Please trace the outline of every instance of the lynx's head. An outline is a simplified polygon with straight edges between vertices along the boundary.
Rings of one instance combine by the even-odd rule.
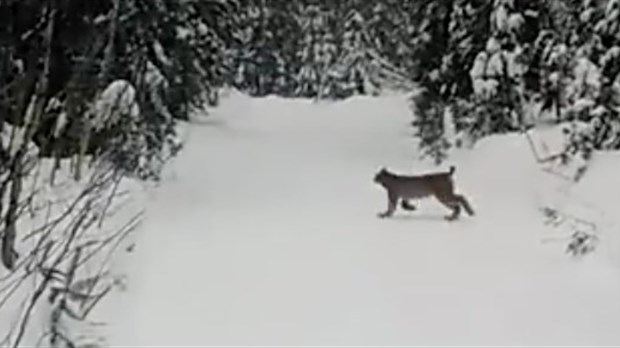
[[[385,167],[382,167],[379,172],[376,173],[374,177],[374,182],[378,184],[382,184],[386,181],[385,180],[389,175],[389,173]]]

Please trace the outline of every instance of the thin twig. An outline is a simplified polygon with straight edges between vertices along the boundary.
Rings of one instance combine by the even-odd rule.
[[[115,178],[112,193],[110,194],[105,206],[104,207],[97,227],[101,228],[103,224],[103,222],[106,216],[106,213],[108,209],[112,203],[113,199],[116,197],[116,193],[119,188],[122,178],[120,175],[119,177]]]

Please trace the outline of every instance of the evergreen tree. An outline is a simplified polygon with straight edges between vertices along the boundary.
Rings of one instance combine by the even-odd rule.
[[[265,95],[267,92],[264,81],[269,74],[266,67],[271,60],[270,52],[266,46],[268,32],[264,29],[266,10],[263,2],[246,1],[236,15],[235,22],[239,25],[234,34],[235,44],[231,49],[231,54],[233,58],[232,77],[234,86],[242,90],[246,91],[251,95]]]
[[[351,88],[341,85],[342,81],[352,78],[343,76],[343,49],[350,50],[355,44],[349,31],[362,27],[366,37],[362,49],[369,52],[363,60],[375,61],[366,65],[376,70],[377,79],[384,79],[388,87],[408,85],[407,75],[401,68],[414,65],[410,64],[415,35],[410,17],[401,1],[390,0],[388,4],[373,4],[358,0],[351,0],[339,2],[319,1],[306,4],[280,0],[269,1],[257,0],[244,0],[240,9],[235,16],[239,29],[235,36],[235,43],[229,52],[232,62],[233,80],[236,87],[253,95],[263,95],[273,93],[284,96],[303,96],[323,94],[332,97],[346,96]],[[367,15],[371,20],[353,24],[349,21],[339,19],[356,18],[352,13],[358,13],[364,19]],[[406,0],[407,7],[413,7],[414,1]],[[399,28],[402,23],[408,23],[405,29]],[[319,55],[325,62],[318,64]],[[322,76],[319,83],[318,75]],[[318,84],[323,87],[312,86]]]
[[[597,107],[593,113],[593,118],[595,134],[595,147],[601,149],[620,149],[620,1],[616,0],[609,0],[605,6],[603,15],[601,19],[594,28],[600,38],[601,48],[600,57],[598,63],[600,70],[600,93],[596,101]]]
[[[338,72],[340,76],[340,81],[343,94],[347,96],[355,94],[372,94],[378,90],[378,83],[373,75],[378,67],[378,64],[374,61],[378,54],[371,48],[371,39],[365,25],[365,21],[357,10],[353,9],[349,13],[346,18],[342,38],[342,48],[341,55],[335,68]]]
[[[315,5],[310,5],[304,11],[301,17],[301,21],[300,25],[302,32],[300,59],[300,68],[297,74],[297,90],[296,94],[303,97],[316,97],[321,98],[330,94],[330,80],[333,66],[337,56],[335,40],[328,28],[329,22],[328,12]]]
[[[489,32],[489,19],[490,5],[484,2],[455,0],[457,1],[438,2],[427,1],[417,9],[416,15],[418,24],[417,29],[419,40],[413,56],[419,68],[414,74],[423,88],[422,92],[414,96],[411,101],[415,119],[414,123],[424,156],[431,156],[438,163],[444,159],[450,144],[444,136],[444,125],[454,121],[449,119],[458,119],[457,128],[463,128],[467,117],[460,115],[469,115],[471,107],[465,103],[472,90],[472,85],[467,76],[478,51],[483,47]]]
[[[498,132],[503,132],[518,129],[523,126],[523,107],[526,96],[525,76],[527,71],[527,48],[531,46],[536,39],[541,28],[545,12],[544,2],[532,1],[526,3],[509,0],[494,0],[490,18],[492,35],[488,41],[485,49],[478,54],[471,72],[476,100],[476,124],[472,130],[478,136]]]
[[[272,7],[271,16],[267,25],[268,30],[272,33],[270,46],[275,58],[274,75],[274,82],[272,92],[284,96],[294,96],[296,85],[295,76],[300,67],[300,58],[298,54],[298,44],[300,40],[301,31],[300,27],[299,16],[302,7],[300,3],[287,0],[271,1]]]
[[[207,2],[196,0],[187,0],[182,3],[172,0],[147,1],[143,0],[120,1],[121,13],[133,12],[134,20],[127,22],[119,33],[112,55],[117,63],[111,70],[110,81],[115,76],[129,76],[128,80],[137,91],[137,99],[142,115],[134,121],[144,140],[138,151],[131,154],[124,151],[111,153],[115,161],[131,171],[138,171],[141,177],[156,177],[166,157],[173,154],[180,147],[174,129],[174,119],[187,119],[192,109],[202,107],[223,83],[225,74],[224,67],[225,40],[229,39],[231,9],[227,3]]]
[[[42,156],[78,156],[80,163],[85,154],[102,155],[123,170],[144,178],[156,178],[163,160],[177,150],[179,145],[175,135],[174,124],[176,119],[186,119],[193,108],[201,106],[224,82],[223,52],[230,28],[229,14],[232,10],[227,2],[187,0],[182,3],[171,0],[146,1],[142,0],[98,0],[86,6],[79,2],[56,1],[0,2],[0,36],[7,44],[0,59],[0,65],[15,70],[10,77],[0,76],[0,80],[10,82],[5,96],[0,98],[2,121],[23,127],[28,104],[36,99],[42,119],[32,124],[32,131],[26,132],[25,144],[31,140],[39,146]],[[97,105],[110,104],[104,99],[111,95],[122,97],[129,103],[139,105],[139,113],[131,112],[120,117],[101,110]],[[49,47],[45,47],[41,38],[45,35],[36,24],[47,22],[52,26]],[[141,138],[140,146],[124,146]],[[44,76],[45,84],[36,88],[40,76]],[[122,130],[135,129],[134,133]],[[126,86],[115,90],[116,86]]]
[[[288,1],[245,0],[235,16],[238,28],[234,35],[235,41],[229,53],[233,61],[232,66],[234,86],[253,95],[265,95],[274,93],[284,96],[293,96],[296,88],[294,77],[299,69],[299,59],[298,55],[299,41],[299,4]]]

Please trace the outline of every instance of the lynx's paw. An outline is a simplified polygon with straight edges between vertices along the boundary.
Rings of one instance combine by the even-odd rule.
[[[444,216],[444,219],[449,222],[452,222],[457,220],[457,217],[450,215],[446,216]]]

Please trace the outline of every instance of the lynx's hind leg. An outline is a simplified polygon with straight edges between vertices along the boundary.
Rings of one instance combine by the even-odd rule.
[[[455,198],[458,202],[463,208],[467,213],[470,216],[476,215],[473,209],[467,199],[462,195],[455,195]]]
[[[416,210],[417,208],[414,204],[409,201],[411,200],[406,199],[402,199],[401,202],[401,207],[403,210],[412,211]]]
[[[440,203],[441,203],[449,209],[452,210],[452,214],[445,217],[445,219],[449,221],[453,221],[459,218],[461,210],[461,207],[459,201],[453,196],[442,195],[438,195],[436,198],[438,199]]]

